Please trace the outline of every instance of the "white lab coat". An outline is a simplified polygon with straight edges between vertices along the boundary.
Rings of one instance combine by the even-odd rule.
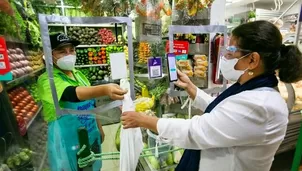
[[[200,149],[201,153],[200,166],[199,171],[269,171],[275,154],[285,135],[288,121],[288,111],[287,106],[284,100],[278,92],[271,88],[260,88],[249,91],[245,91],[226,99],[220,103],[209,113],[199,116],[195,116],[191,119],[186,120],[182,119],[158,119],[157,128],[160,139],[176,146],[188,149]],[[195,107],[204,111],[208,105],[214,98],[199,89],[193,104]]]

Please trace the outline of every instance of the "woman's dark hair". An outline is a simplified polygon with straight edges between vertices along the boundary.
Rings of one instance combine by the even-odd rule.
[[[264,63],[265,68],[266,72],[274,72],[275,70],[279,70],[279,77],[281,81],[287,83],[291,83],[296,82],[302,79],[302,57],[301,53],[298,48],[294,45],[290,45],[286,46],[282,44],[282,36],[278,28],[273,24],[267,21],[257,21],[244,24],[237,27],[232,31],[232,35],[237,41],[239,48],[248,50],[259,53],[260,56]]]

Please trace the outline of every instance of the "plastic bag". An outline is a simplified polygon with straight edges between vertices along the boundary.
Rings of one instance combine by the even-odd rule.
[[[121,132],[120,137],[121,141],[120,148],[120,171],[135,171],[139,158],[141,152],[142,152],[143,148],[142,133],[140,128],[135,128],[125,129],[121,128]],[[123,103],[122,112],[131,111],[135,111],[135,107],[133,102],[130,96],[130,85],[127,79],[121,79],[120,84],[121,88],[129,90],[128,91],[128,92],[124,97]]]

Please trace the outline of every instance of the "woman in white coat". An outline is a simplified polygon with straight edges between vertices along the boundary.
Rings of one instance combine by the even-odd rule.
[[[201,116],[195,116],[191,119],[186,120],[182,119],[161,119],[148,116],[135,112],[129,112],[123,113],[122,122],[125,128],[143,127],[158,133],[160,139],[173,145],[187,149],[175,171],[269,171],[275,154],[285,135],[288,121],[288,110],[285,102],[276,89],[278,82],[274,72],[278,70],[278,75],[281,81],[288,83],[296,82],[302,79],[302,57],[301,53],[296,46],[292,45],[286,46],[282,44],[282,37],[279,30],[272,23],[265,21],[256,21],[241,25],[234,29],[225,55],[222,59],[221,68],[222,73],[227,80],[238,81],[230,87],[215,99],[196,87],[187,76],[178,71],[178,81],[176,85],[185,89],[194,101],[194,106],[202,110],[205,114]]]

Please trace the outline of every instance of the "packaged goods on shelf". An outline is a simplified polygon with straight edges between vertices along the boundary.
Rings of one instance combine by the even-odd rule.
[[[300,82],[294,83],[292,84],[295,91],[296,98],[294,108],[293,106],[293,111],[301,110],[302,108],[302,81],[298,81]]]

